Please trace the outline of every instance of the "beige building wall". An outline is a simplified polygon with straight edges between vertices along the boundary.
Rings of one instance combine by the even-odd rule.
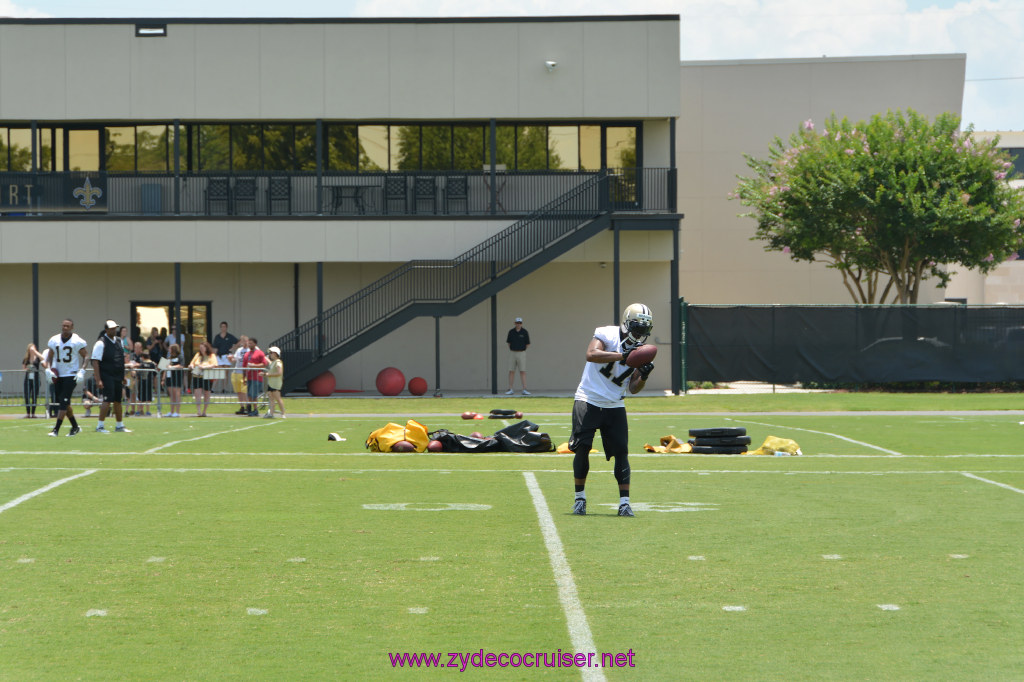
[[[644,20],[518,21],[360,21],[292,23],[169,23],[166,37],[136,38],[134,23],[0,25],[0,120],[24,120],[315,119],[358,119],[601,118],[676,117],[679,107],[679,19],[664,17]],[[558,62],[549,72],[546,61]]]
[[[499,389],[507,383],[507,349],[504,338],[515,316],[522,316],[533,340],[529,354],[528,386],[534,391],[575,389],[583,369],[584,353],[594,327],[619,322],[613,309],[612,244],[601,236],[497,295],[497,328],[492,330],[489,300],[459,316],[441,318],[441,389],[451,391],[484,390],[491,385],[491,348],[497,349]],[[106,318],[128,326],[128,301],[174,300],[174,264],[76,264],[39,265],[40,345],[59,332],[62,318],[72,317],[78,333],[89,342],[95,341]],[[294,327],[295,276],[293,263],[186,263],[181,266],[182,301],[210,301],[211,328],[226,319],[233,333],[256,336],[263,347]],[[668,360],[670,344],[669,264],[663,260],[663,233],[633,232],[623,234],[622,307],[636,300],[648,302],[657,317],[652,342],[663,345],[664,359],[648,383],[648,391],[658,392],[671,388]],[[397,366],[407,377],[422,376],[435,391],[434,319],[423,317],[386,336],[333,368],[340,389],[375,393],[375,375],[386,366]],[[0,371],[19,368],[26,344],[31,341],[31,265],[0,266],[0,307],[8,320],[18,321],[0,332]],[[324,302],[328,306],[392,270],[394,263],[332,263],[324,264]],[[299,318],[302,323],[316,314],[316,264],[299,265]]]
[[[511,220],[269,220],[250,219],[246,220],[88,220],[31,222],[10,220],[0,231],[0,264],[101,262],[130,263],[250,263],[344,261],[354,262],[393,261],[401,262],[418,258],[449,258],[464,252],[508,226]],[[45,225],[46,248],[40,249],[40,225]]]
[[[885,111],[912,108],[931,118],[946,111],[961,112],[966,55],[944,55],[705,62],[684,62],[681,69],[682,113],[677,128],[677,162],[679,170],[679,210],[682,214],[680,285],[682,297],[697,303],[853,303],[838,273],[821,264],[797,263],[779,252],[765,252],[760,242],[750,241],[756,227],[753,219],[737,217],[746,207],[728,198],[737,186],[737,177],[749,172],[743,154],[766,158],[771,141],[777,136],[785,140],[808,118],[820,125],[831,113],[857,121]],[[942,300],[945,294],[941,289],[923,289],[921,302]]]

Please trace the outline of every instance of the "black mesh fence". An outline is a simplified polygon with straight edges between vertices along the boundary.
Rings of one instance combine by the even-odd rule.
[[[819,382],[834,383],[942,381],[955,382],[999,382],[1024,380],[1024,307],[944,305],[737,306],[683,304],[684,376],[687,381],[756,381],[780,384]]]

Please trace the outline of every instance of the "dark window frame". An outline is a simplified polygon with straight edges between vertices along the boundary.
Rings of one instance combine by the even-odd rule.
[[[233,174],[259,172],[267,172],[266,126],[290,126],[290,169],[275,169],[271,172],[301,172],[298,147],[298,126],[316,126],[316,120],[267,120],[233,121],[199,119],[179,122],[181,157],[180,167],[183,172]],[[425,127],[448,127],[449,168],[440,171],[477,171],[488,165],[490,157],[490,120],[429,121],[345,120],[323,120],[321,146],[322,170],[333,172],[378,173],[362,168],[359,141],[359,128],[363,126],[386,126],[388,172],[400,172],[392,164],[392,129],[399,126],[418,127],[418,161],[413,168],[402,169],[409,172],[423,170],[423,133]],[[577,159],[575,168],[551,169],[550,127],[600,126],[602,130],[602,167],[607,167],[603,146],[604,132],[609,127],[633,127],[636,131],[635,139],[637,164],[643,166],[643,120],[516,120],[494,119],[498,128],[512,128],[512,159],[502,159],[507,171],[518,170],[521,165],[521,129],[544,127],[544,168],[531,170],[582,171],[582,134],[577,133]],[[94,122],[42,121],[37,123],[37,129],[60,130],[66,139],[68,131],[76,129],[98,129],[100,133],[100,168],[106,169],[106,128],[131,128],[135,129],[134,170],[139,173],[138,127],[165,125],[168,131],[164,143],[167,172],[174,168],[173,121],[157,121]],[[227,168],[202,168],[204,156],[199,132],[202,126],[227,126]],[[354,170],[332,168],[330,157],[331,129],[336,126],[353,127],[355,134],[355,149]],[[235,128],[242,125],[259,127],[259,169],[236,169]],[[477,129],[481,136],[480,163],[471,168],[459,168],[456,159],[458,137],[456,129]],[[4,167],[9,169],[11,161],[10,129],[28,126],[0,121],[0,128],[6,132]],[[1016,160],[1024,149],[1007,149],[1014,157],[1016,171]],[[314,141],[312,159],[305,159],[303,163],[315,162],[316,146]],[[55,155],[57,146],[51,143],[51,153]]]

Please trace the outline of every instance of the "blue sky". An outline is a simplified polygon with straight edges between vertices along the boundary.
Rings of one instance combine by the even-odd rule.
[[[286,3],[275,0],[177,0],[172,3],[146,3],[135,0],[0,0],[0,16],[77,18],[90,17],[428,17],[633,14],[677,14],[681,16],[680,60],[702,60],[963,53],[968,56],[963,112],[964,126],[972,122],[977,130],[1024,130],[1024,0],[631,0],[490,0],[292,0]]]

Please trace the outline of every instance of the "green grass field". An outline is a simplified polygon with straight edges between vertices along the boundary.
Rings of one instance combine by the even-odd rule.
[[[461,411],[514,403],[498,399],[290,402],[292,418],[272,421],[237,417],[129,420],[133,434],[95,435],[91,419],[77,438],[46,438],[53,421],[0,418],[0,680],[299,680],[404,678],[620,680],[1003,680],[1024,675],[1024,548],[1020,541],[1024,502],[1024,415],[976,411],[1018,408],[1009,398],[998,408],[989,396],[913,397],[877,401],[888,408],[947,412],[876,415],[840,396],[818,396],[819,410],[855,410],[824,415],[770,399],[724,414],[702,414],[687,399],[640,399],[630,405],[634,519],[618,518],[611,464],[595,454],[588,483],[589,516],[572,517],[571,454],[370,454],[362,446],[368,432],[388,422],[416,417],[430,429],[491,432],[509,422],[460,420]],[[642,445],[699,426],[745,426],[757,446],[768,434],[798,440],[805,454],[799,457],[644,454]],[[569,400],[513,401],[558,444],[569,438]],[[579,668],[565,665],[576,652],[617,655],[623,667]],[[397,655],[437,653],[441,670],[397,661]],[[334,416],[300,416],[317,408]],[[332,430],[347,440],[326,441]]]

